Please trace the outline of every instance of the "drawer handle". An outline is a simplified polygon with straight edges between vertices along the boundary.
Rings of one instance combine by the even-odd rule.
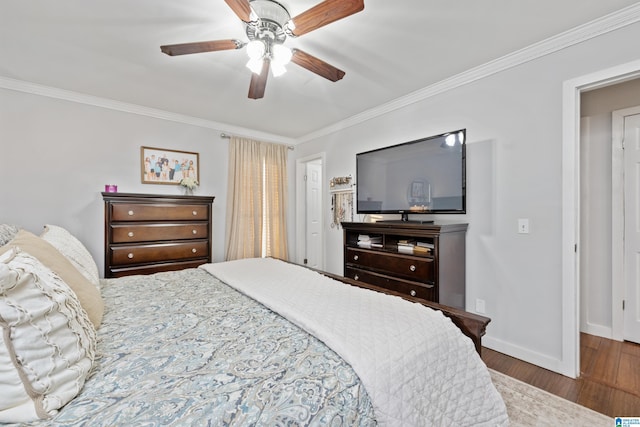
[[[129,232],[128,233],[128,237],[133,237],[134,235],[135,234],[131,231]]]
[[[353,259],[356,261],[360,258],[359,257],[358,255],[354,255]]]
[[[197,251],[196,247],[195,249],[194,247],[192,250],[192,254],[193,252],[195,254]]]
[[[359,276],[357,274],[354,276],[354,280],[359,280]]]
[[[128,253],[127,257],[130,259],[133,259],[134,258],[134,254],[132,253]]]
[[[134,215],[134,211],[133,210],[129,210],[128,213],[129,216],[133,216]]]
[[[192,215],[195,216],[199,213],[195,210],[193,212],[192,210]]]
[[[416,269],[415,265],[412,265],[409,267],[410,271],[415,272],[416,270]]]
[[[416,296],[416,292],[415,290],[411,290],[410,293],[411,296],[414,297]]]
[[[195,229],[193,229],[192,232],[193,235],[196,235],[197,234],[197,230]]]

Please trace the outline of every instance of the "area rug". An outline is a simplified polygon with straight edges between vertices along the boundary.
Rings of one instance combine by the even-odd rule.
[[[490,369],[492,380],[505,402],[512,427],[529,426],[587,426],[594,427],[603,426],[610,427],[614,425],[614,419],[554,395],[496,371]]]

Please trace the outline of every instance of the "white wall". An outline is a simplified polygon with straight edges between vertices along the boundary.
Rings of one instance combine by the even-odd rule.
[[[474,310],[476,298],[485,299],[488,316],[492,318],[484,342],[487,346],[553,370],[560,370],[563,358],[573,357],[562,353],[562,240],[562,86],[564,81],[638,59],[637,50],[633,49],[634,41],[640,39],[640,24],[636,23],[406,106],[358,124],[315,139],[297,147],[295,156],[304,157],[319,152],[326,152],[327,177],[355,174],[355,153],[461,128],[467,128],[468,215],[445,218],[470,222],[467,238],[467,310]],[[327,227],[326,268],[335,273],[342,273],[342,233]],[[517,234],[517,218],[530,218],[530,234]]]
[[[55,224],[67,228],[87,246],[103,273],[104,261],[104,209],[101,194],[105,184],[118,184],[118,192],[163,194],[183,194],[180,186],[142,184],[140,174],[140,146],[147,146],[198,152],[200,156],[200,186],[194,194],[215,196],[213,207],[213,259],[219,261],[224,257],[224,227],[227,173],[228,140],[220,138],[220,131],[57,99],[0,88],[0,211],[0,223],[18,224],[39,235],[44,224]]]

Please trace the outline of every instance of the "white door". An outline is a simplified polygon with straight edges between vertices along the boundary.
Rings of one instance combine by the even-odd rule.
[[[323,269],[322,238],[322,184],[323,180],[322,175],[322,164],[318,162],[309,162],[306,166],[306,230],[305,234],[306,248],[305,264],[313,268]]]
[[[640,343],[640,114],[624,116],[624,225],[625,229],[624,256],[625,285],[624,294],[624,340]]]

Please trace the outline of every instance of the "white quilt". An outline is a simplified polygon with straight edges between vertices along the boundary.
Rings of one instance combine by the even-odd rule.
[[[439,312],[402,299],[367,290],[345,285],[308,269],[273,259],[256,258],[204,265],[202,267],[229,285],[263,304],[320,339],[351,365],[362,381],[373,403],[379,426],[485,426],[508,425],[506,409],[501,397],[493,385],[486,367],[476,352],[470,339],[464,336],[453,323]]]

